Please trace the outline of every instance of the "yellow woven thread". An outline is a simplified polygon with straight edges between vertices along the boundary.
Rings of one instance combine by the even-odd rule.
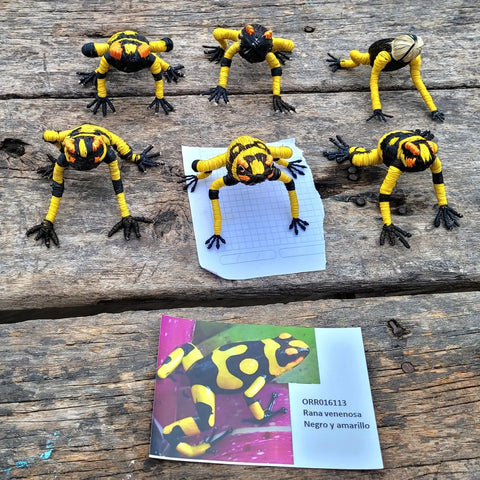
[[[380,188],[380,193],[383,194],[390,195],[392,192],[398,180],[402,173],[402,171],[395,167],[390,166],[388,170],[384,180]]]
[[[107,96],[106,83],[106,78],[101,78],[97,79],[97,92],[98,96],[103,98]],[[99,66],[95,71],[96,73],[105,74],[109,71],[110,67],[110,66],[103,56],[102,56],[100,60],[100,62]]]
[[[54,223],[58,210],[61,199],[60,197],[56,197],[52,195],[50,202],[50,203],[47,214],[45,218],[47,220],[53,223]]]
[[[151,73],[154,75],[156,75],[162,71],[162,63],[159,56],[155,56],[155,60],[151,67],[150,68]]]
[[[117,150],[122,157],[126,157],[131,156],[130,160],[134,162],[132,151],[130,147],[124,140],[114,133],[102,128],[99,128],[107,138],[112,146]]]
[[[413,82],[415,86],[421,95],[428,108],[432,112],[437,110],[436,106],[432,98],[424,84],[421,78],[420,70],[421,62],[420,54],[410,62],[410,74]]]
[[[266,60],[268,64],[271,69],[280,67],[281,69],[281,65],[275,54],[271,52],[269,52],[266,57]],[[272,77],[272,89],[273,95],[280,95],[280,89],[281,77],[280,75],[276,75]]]
[[[95,51],[99,57],[101,57],[105,54],[106,54],[109,49],[110,45],[107,43],[94,43],[94,47]]]
[[[340,64],[341,68],[353,68],[357,67],[361,64],[366,65],[370,65],[370,57],[369,53],[363,53],[357,50],[353,50],[349,53],[351,60],[345,59],[341,59]]]
[[[62,144],[64,140],[72,131],[71,128],[70,130],[60,131],[61,132],[53,131],[49,130],[45,131],[43,136],[45,141],[52,143],[58,148],[61,150],[62,148]]]
[[[197,177],[199,180],[204,179],[211,175],[211,172],[202,172],[198,174],[197,173]]]
[[[215,235],[219,235],[221,234],[222,222],[222,218],[221,211],[218,199],[212,199],[211,201],[212,209],[214,220],[214,233]]]
[[[236,42],[238,39],[241,30],[237,31],[229,29],[218,28],[213,31],[213,35],[215,39],[220,45],[223,50],[227,50],[228,45],[227,40],[230,40]]]
[[[280,165],[284,166],[288,166],[289,162],[283,159],[290,158],[291,158],[293,152],[291,148],[283,146],[271,146],[273,147],[269,147],[269,149],[272,155],[276,160],[277,158],[276,162]]]
[[[380,202],[379,205],[382,218],[384,224],[388,226],[389,225],[391,225],[392,221],[391,222],[390,203],[388,202]]]
[[[64,167],[62,167],[57,164],[55,164],[52,179],[53,181],[60,184],[63,183],[63,177]]]
[[[104,78],[102,79],[97,79],[97,93],[99,97],[103,98],[107,97],[106,83],[106,79]]]
[[[44,140],[50,143],[57,143],[59,138],[59,132],[51,130],[45,130],[43,136]]]
[[[390,166],[388,170],[387,174],[380,188],[380,194],[391,195],[392,192],[399,178],[402,173],[397,167]],[[380,202],[379,205],[383,221],[385,225],[390,225],[391,223],[390,201],[385,202]]]
[[[115,181],[120,180],[121,176],[120,171],[117,160],[115,160],[109,164],[109,169],[112,181]]]
[[[276,68],[281,67],[281,64],[276,56],[273,52],[269,52],[266,56],[265,59],[271,68]]]
[[[164,95],[163,84],[163,80],[161,79],[156,81],[155,82],[155,97],[158,99],[163,99]]]
[[[222,218],[220,206],[218,199],[211,199],[212,210],[214,219],[214,235],[220,235],[221,231],[222,223]],[[223,177],[219,177],[210,185],[210,191],[218,190],[226,186],[224,182]]]
[[[280,87],[281,81],[281,77],[279,76],[276,76],[272,77],[272,94],[275,95],[280,95],[281,91]]]
[[[224,88],[228,87],[227,86],[228,81],[229,67],[225,66],[221,67],[219,75],[218,85]]]
[[[294,48],[294,42],[288,39],[280,38],[273,38],[273,50],[274,52],[279,51],[286,51],[291,52]]]
[[[197,171],[201,172],[205,172],[215,170],[222,167],[226,165],[227,160],[228,156],[227,152],[221,154],[211,158],[207,160],[201,160],[197,163],[196,167]],[[204,178],[206,177],[201,177]]]
[[[445,187],[443,183],[441,184],[434,184],[434,188],[437,200],[438,205],[440,206],[447,205],[447,201]]]
[[[362,147],[351,147],[348,153],[353,154],[351,162],[356,166],[368,166],[380,164],[382,163],[381,152],[380,148],[373,149],[369,151]]]
[[[152,53],[157,52],[164,52],[168,49],[167,48],[165,41],[161,40],[157,41],[155,41],[149,42],[150,50]]]
[[[444,183],[440,184],[434,184],[434,188],[437,200],[438,206],[447,205],[447,201],[445,188]],[[430,168],[432,174],[441,173],[442,171],[442,165],[440,160],[437,156],[434,162]]]
[[[228,80],[228,76],[230,67],[226,66],[222,66],[220,70],[218,85],[224,88],[228,87],[227,86]],[[231,60],[235,54],[239,51],[240,47],[240,43],[236,42],[227,49],[223,57]]]
[[[291,212],[292,218],[298,218],[299,216],[299,207],[297,195],[295,190],[288,191],[288,193],[290,202]]]
[[[377,56],[374,62],[371,73],[370,80],[370,86],[372,106],[372,110],[381,109],[381,104],[379,96],[378,85],[378,79],[380,73],[391,60],[390,54],[385,51],[381,51]]]
[[[125,197],[124,192],[120,192],[122,193],[117,194],[117,200],[121,214],[121,217],[124,218],[130,215],[130,214],[126,201]]]

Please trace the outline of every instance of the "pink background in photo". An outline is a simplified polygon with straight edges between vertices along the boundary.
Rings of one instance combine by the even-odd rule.
[[[231,427],[235,430],[213,446],[217,453],[204,455],[198,460],[209,461],[274,464],[293,464],[292,438],[290,423],[288,384],[269,383],[262,389],[257,397],[260,401],[263,408],[267,408],[273,391],[279,395],[272,410],[277,410],[283,407],[287,408],[287,413],[279,414],[263,424],[249,421],[253,418],[244,400],[242,393],[216,395],[215,422],[217,436]],[[176,374],[164,380],[156,382],[153,416],[161,426],[182,418],[197,415],[190,393],[190,386],[186,375]],[[158,355],[159,366],[172,350],[184,343],[190,342],[193,336],[195,321],[163,316]],[[186,438],[187,442],[193,444],[201,443],[205,437],[211,433],[210,429],[200,435]],[[176,371],[183,372],[180,366]],[[167,455],[173,455],[170,449]],[[201,352],[206,355],[211,352]]]

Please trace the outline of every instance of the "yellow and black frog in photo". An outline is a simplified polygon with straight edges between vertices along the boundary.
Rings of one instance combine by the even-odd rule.
[[[230,343],[215,349],[205,357],[193,343],[186,343],[172,351],[156,372],[160,380],[170,377],[181,364],[190,382],[191,392],[197,415],[179,419],[163,427],[162,437],[180,454],[187,457],[196,457],[211,451],[212,446],[232,431],[228,430],[215,438],[215,395],[220,394],[231,394],[241,392],[256,424],[266,422],[275,415],[285,413],[285,409],[273,410],[273,405],[277,394],[273,394],[266,410],[256,397],[265,385],[300,364],[310,352],[309,346],[304,341],[294,338],[290,333],[282,333],[276,337],[260,340]],[[190,437],[213,428],[213,434],[198,445],[192,445],[185,441],[185,437]]]
[[[171,39],[166,37],[161,40],[149,42],[147,38],[134,31],[122,31],[111,36],[106,43],[87,43],[82,46],[82,53],[88,57],[101,57],[99,67],[93,72],[76,72],[81,77],[80,84],[86,85],[93,81],[97,88],[96,98],[88,104],[86,108],[91,108],[95,115],[100,108],[104,117],[107,113],[107,106],[115,113],[115,109],[112,102],[107,96],[106,83],[106,75],[111,67],[123,72],[130,73],[149,68],[155,81],[155,98],[148,107],[155,108],[155,114],[162,108],[166,115],[175,109],[164,97],[163,86],[163,74],[168,82],[177,82],[179,78],[184,76],[181,65],[171,66],[156,53],[172,51],[173,43]]]
[[[27,231],[27,235],[36,234],[35,240],[42,240],[48,248],[51,241],[58,246],[59,241],[54,228],[54,223],[62,196],[64,192],[64,170],[68,167],[82,171],[96,169],[102,162],[108,165],[113,186],[122,218],[108,233],[109,237],[123,228],[125,240],[129,240],[132,230],[138,239],[140,235],[139,222],[152,223],[152,221],[144,217],[131,217],[125,198],[119,165],[116,156],[116,151],[122,159],[135,162],[141,172],[145,172],[148,167],[159,166],[152,159],[160,155],[156,153],[149,153],[154,146],[149,146],[139,154],[133,152],[129,145],[117,135],[102,127],[89,124],[84,124],[71,130],[59,131],[48,130],[43,133],[44,140],[53,144],[60,150],[60,154],[56,160],[49,155],[52,164],[38,171],[44,176],[52,178],[52,194],[47,214],[41,224],[34,226]]]
[[[241,183],[245,185],[255,185],[267,181],[280,181],[284,183],[289,196],[292,219],[289,227],[297,236],[299,229],[305,230],[309,223],[299,218],[299,207],[294,180],[276,165],[285,166],[295,179],[297,174],[304,175],[302,169],[307,167],[300,164],[301,160],[287,161],[293,155],[292,148],[281,146],[268,146],[261,140],[248,136],[241,136],[234,140],[229,146],[226,152],[207,160],[195,160],[192,164],[192,169],[199,173],[195,175],[187,175],[179,182],[186,182],[185,189],[191,188],[191,193],[195,190],[198,180],[208,177],[213,171],[223,167],[227,168],[227,174],[213,181],[210,186],[209,191],[214,220],[214,234],[205,243],[210,249],[214,244],[218,250],[220,243],[226,243],[221,235],[222,219],[219,201],[219,190],[226,186],[231,186]]]
[[[359,167],[385,164],[388,168],[387,173],[380,188],[379,205],[384,225],[380,237],[380,245],[384,244],[386,237],[391,245],[395,245],[396,238],[407,248],[411,248],[406,238],[412,235],[394,225],[391,220],[390,201],[392,192],[400,176],[405,172],[417,172],[424,171],[429,168],[432,174],[433,185],[438,205],[438,211],[434,220],[434,226],[439,227],[442,222],[449,231],[459,225],[457,218],[463,215],[449,206],[447,202],[441,162],[437,155],[438,145],[431,140],[435,137],[430,131],[410,130],[390,131],[381,137],[376,148],[368,151],[363,147],[350,146],[339,136],[329,139],[337,147],[337,151],[324,152],[324,156],[339,163],[348,160],[354,165]]]
[[[237,53],[249,63],[257,63],[266,61],[271,70],[273,95],[273,105],[274,111],[286,112],[295,111],[295,107],[283,101],[280,94],[280,87],[282,72],[282,66],[290,58],[289,54],[294,48],[294,42],[287,39],[273,37],[273,31],[259,24],[250,24],[239,30],[235,30],[220,28],[214,29],[213,36],[220,46],[210,46],[204,45],[204,53],[210,56],[210,61],[220,62],[220,71],[218,85],[203,94],[209,95],[209,101],[213,100],[218,104],[221,99],[228,104],[227,83],[233,56]],[[235,42],[228,47],[228,41]]]

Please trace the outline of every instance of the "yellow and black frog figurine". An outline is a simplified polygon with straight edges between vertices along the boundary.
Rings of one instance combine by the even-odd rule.
[[[295,107],[283,101],[280,94],[280,87],[282,71],[281,65],[284,65],[286,60],[290,59],[289,53],[294,49],[294,42],[287,39],[273,37],[273,31],[259,24],[250,24],[239,30],[235,30],[220,28],[214,29],[213,36],[221,46],[210,46],[204,45],[204,53],[210,56],[210,61],[220,62],[220,71],[218,85],[203,94],[210,95],[209,101],[213,100],[218,104],[221,99],[228,103],[227,85],[229,72],[233,56],[237,53],[249,63],[267,62],[271,70],[273,95],[273,105],[274,111],[286,112],[295,111]],[[234,43],[228,47],[228,39]]]
[[[97,94],[95,99],[86,106],[92,109],[94,115],[101,108],[104,117],[107,113],[107,106],[115,113],[115,109],[112,102],[107,96],[106,83],[106,75],[111,67],[126,73],[137,72],[146,68],[150,69],[155,82],[155,98],[148,107],[155,108],[155,113],[159,113],[160,106],[166,114],[174,110],[173,106],[164,99],[163,84],[163,74],[169,83],[172,81],[177,82],[179,78],[184,76],[181,65],[171,66],[157,55],[158,52],[167,52],[173,50],[173,43],[171,39],[166,37],[161,40],[149,42],[147,38],[134,31],[125,31],[116,33],[110,37],[106,43],[87,43],[82,46],[82,53],[88,57],[101,57],[99,67],[93,72],[76,72],[81,76],[80,84],[86,85],[91,82],[95,82],[97,89]]]
[[[444,121],[445,115],[438,110],[420,75],[421,57],[421,51],[424,43],[421,37],[411,34],[404,34],[396,37],[378,40],[371,45],[366,53],[355,50],[350,51],[350,59],[339,59],[329,54],[327,61],[333,72],[342,69],[356,68],[360,65],[371,65],[370,88],[373,114],[366,121],[376,118],[380,121],[387,121],[387,117],[391,118],[393,116],[383,113],[379,95],[378,82],[380,71],[395,71],[409,65],[412,80],[430,111],[432,120]]]
[[[186,182],[185,189],[191,188],[191,192],[194,191],[199,179],[203,179],[209,176],[213,171],[223,167],[227,168],[227,174],[213,181],[210,186],[209,191],[214,220],[214,234],[205,243],[210,249],[214,244],[218,250],[220,243],[226,243],[221,235],[222,219],[219,201],[219,190],[226,186],[231,186],[241,183],[247,185],[256,185],[267,180],[272,181],[278,180],[284,183],[289,196],[292,219],[289,228],[294,230],[296,236],[300,229],[305,230],[309,223],[299,218],[299,207],[294,180],[275,165],[285,166],[295,179],[297,174],[304,175],[302,169],[307,167],[300,164],[301,160],[287,161],[293,153],[291,148],[283,146],[268,146],[261,140],[248,136],[240,136],[231,143],[226,152],[207,160],[195,160],[192,164],[192,169],[199,173],[195,175],[187,175],[179,182]]]
[[[231,430],[226,431],[214,439],[215,433],[215,395],[220,394],[232,394],[241,391],[255,423],[264,423],[277,414],[287,413],[285,409],[273,410],[274,401],[278,394],[273,394],[267,409],[263,408],[256,396],[266,384],[300,364],[310,352],[309,346],[301,340],[294,338],[290,333],[282,333],[276,337],[260,340],[230,343],[217,348],[204,357],[200,350],[191,342],[174,349],[157,370],[157,377],[161,380],[170,376],[181,364],[189,380],[197,415],[179,419],[163,427],[163,438],[180,454],[187,457],[195,457],[208,453],[213,444],[225,437]],[[184,438],[193,436],[213,428],[213,434],[198,445],[190,445]]]
[[[354,165],[359,167],[383,164],[388,167],[387,173],[380,188],[379,205],[384,225],[380,237],[380,245],[384,244],[386,237],[391,245],[395,245],[396,238],[407,248],[411,248],[406,238],[412,235],[392,224],[390,208],[390,200],[392,192],[400,176],[405,172],[416,172],[423,171],[429,168],[432,174],[432,179],[439,209],[434,221],[434,226],[439,227],[442,222],[449,231],[459,224],[456,218],[464,216],[449,206],[448,207],[443,177],[441,161],[437,156],[438,145],[432,141],[434,135],[429,131],[422,131],[401,130],[390,132],[381,137],[376,148],[368,151],[364,147],[348,146],[340,136],[329,139],[339,150],[330,152],[324,152],[324,156],[339,163],[348,160]]]
[[[28,236],[36,233],[35,240],[42,240],[48,248],[51,241],[58,246],[59,241],[54,228],[54,223],[64,190],[64,170],[68,167],[81,171],[85,171],[97,168],[102,162],[108,165],[113,186],[122,218],[108,233],[109,237],[123,228],[125,240],[129,240],[132,230],[138,239],[140,235],[139,222],[152,223],[152,221],[144,217],[131,217],[125,198],[119,166],[116,157],[116,151],[122,159],[136,163],[140,171],[145,172],[148,167],[159,166],[151,159],[159,156],[158,153],[149,153],[153,146],[149,146],[140,154],[134,153],[128,144],[118,136],[104,128],[89,124],[84,124],[71,130],[59,131],[46,130],[43,135],[45,141],[52,143],[60,150],[60,155],[56,160],[49,155],[52,165],[38,170],[46,177],[52,176],[52,194],[47,214],[41,224],[34,226],[27,231]]]

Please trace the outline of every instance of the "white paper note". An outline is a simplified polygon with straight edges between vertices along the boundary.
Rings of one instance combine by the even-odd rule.
[[[216,179],[227,174],[225,167],[214,171],[210,176],[198,182],[194,192],[188,192],[196,241],[199,262],[202,267],[224,278],[235,280],[282,274],[321,270],[325,269],[326,263],[323,225],[324,211],[320,196],[315,188],[311,171],[294,139],[286,139],[270,144],[288,146],[294,151],[291,160],[302,159],[302,164],[308,166],[303,170],[306,175],[298,175],[295,182],[300,212],[299,217],[309,223],[305,231],[300,230],[297,236],[289,227],[291,220],[290,206],[288,194],[283,183],[278,181],[266,181],[260,184],[250,186],[239,184],[221,189],[219,198],[222,215],[222,229],[221,236],[227,241],[218,249],[214,246],[209,250],[204,242],[213,235],[213,215],[208,193],[210,184]],[[224,148],[206,148],[182,146],[185,175],[196,174],[191,168],[192,161],[199,159],[205,160],[225,152],[229,145]],[[278,167],[291,175],[286,168]]]
[[[347,469],[382,469],[383,465],[375,418],[361,331],[360,328],[317,328],[316,334],[320,384],[289,384],[294,457],[296,466]]]

